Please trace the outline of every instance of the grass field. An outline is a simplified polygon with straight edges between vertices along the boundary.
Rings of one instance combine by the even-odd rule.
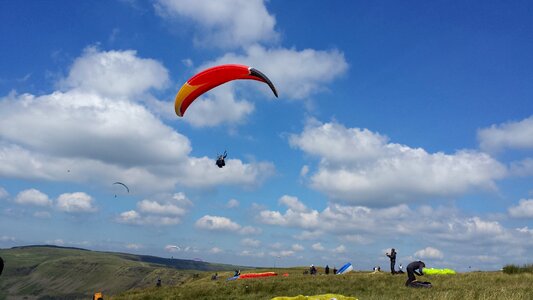
[[[332,293],[355,297],[359,299],[484,299],[518,299],[529,300],[533,299],[533,274],[527,273],[514,274],[510,275],[500,272],[475,272],[452,275],[436,275],[419,277],[423,281],[430,281],[434,288],[426,289],[405,288],[406,275],[392,275],[388,273],[380,273],[354,272],[343,275],[302,275],[304,268],[293,268],[291,269],[277,269],[278,274],[289,273],[288,277],[279,276],[266,278],[231,281],[225,279],[232,276],[231,272],[218,273],[222,277],[214,282],[210,278],[211,273],[205,273],[196,280],[192,280],[180,286],[171,286],[163,282],[162,288],[153,288],[132,290],[110,298],[115,300],[124,299],[270,299],[276,296],[312,295]],[[269,270],[254,270],[249,272],[273,271]]]

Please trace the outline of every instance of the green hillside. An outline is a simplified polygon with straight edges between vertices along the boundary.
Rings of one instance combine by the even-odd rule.
[[[529,300],[533,299],[533,274],[525,273],[511,275],[500,272],[476,272],[462,273],[455,275],[428,275],[420,277],[420,281],[428,281],[433,284],[433,288],[408,288],[404,286],[407,275],[392,275],[388,273],[353,272],[343,275],[319,275],[315,276],[302,274],[304,268],[284,269],[252,270],[248,272],[275,271],[279,274],[288,273],[288,276],[281,276],[262,278],[227,281],[226,278],[232,276],[231,272],[222,273],[220,280],[211,280],[208,274],[178,286],[163,286],[159,288],[151,287],[143,289],[134,289],[112,297],[113,300],[132,299],[197,299],[208,300],[213,299],[252,300],[270,299],[277,296],[317,295],[330,293],[354,297],[360,300],[406,299],[415,299],[426,300],[441,299],[445,300],[454,299],[460,300],[467,299],[499,300],[506,299]]]
[[[199,261],[175,259],[167,259],[158,257],[108,252],[100,252],[74,248],[67,248],[52,246],[28,246],[8,249],[0,249],[0,256],[5,260],[5,268],[0,278],[0,299],[24,298],[29,299],[89,299],[95,291],[101,291],[105,294],[116,294],[134,288],[154,286],[159,277],[164,284],[178,286],[187,282],[198,276],[199,271],[230,270],[243,267],[228,265],[207,263]]]

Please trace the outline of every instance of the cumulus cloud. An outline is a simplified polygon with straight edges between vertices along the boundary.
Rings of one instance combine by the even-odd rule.
[[[70,75],[62,83],[64,90],[41,96],[12,93],[0,100],[0,175],[12,178],[83,182],[92,181],[105,185],[117,180],[125,181],[138,192],[149,191],[167,191],[173,189],[177,183],[194,188],[226,184],[255,185],[274,173],[273,164],[265,162],[248,164],[236,159],[228,161],[232,168],[225,168],[224,172],[213,172],[216,168],[210,158],[188,156],[192,149],[188,138],[163,123],[151,112],[139,103],[132,101],[136,94],[147,93],[150,88],[156,88],[163,85],[142,76],[158,77],[158,74],[144,74],[145,70],[157,62],[138,57],[131,51],[99,51],[90,47],[74,64]],[[133,87],[120,85],[109,91],[85,77],[105,78],[106,88],[114,76],[126,82],[146,82]],[[123,64],[140,67],[122,71]],[[83,67],[84,73],[77,70]]]
[[[313,94],[325,90],[325,84],[330,82],[337,78],[347,70],[348,66],[342,53],[336,50],[323,51],[310,49],[300,50],[279,48],[273,49],[267,49],[258,45],[247,47],[244,54],[228,53],[213,61],[208,62],[199,67],[198,71],[216,65],[239,62],[251,66],[265,73],[273,82],[280,93],[280,97],[292,99],[305,99]],[[267,99],[273,99],[272,93],[267,85],[258,83],[232,82],[216,88],[196,100],[187,111],[186,121],[197,127],[215,126],[224,123],[240,123],[253,112],[254,106],[245,99],[238,100],[235,96],[244,86],[261,90]]]
[[[165,194],[155,195],[153,199],[146,199],[142,200],[137,203],[137,210],[132,210],[121,213],[116,220],[117,222],[126,224],[143,225],[172,225],[179,224],[184,216],[188,211],[189,207],[193,205],[191,201],[187,198],[185,194],[180,192],[171,195]]]
[[[159,89],[164,87],[169,83],[168,76],[168,72],[162,64],[153,59],[139,58],[135,50],[117,51],[100,51],[95,47],[88,47],[80,57],[75,60],[67,77],[59,82],[60,87],[67,90],[73,89],[77,89],[91,93],[96,93],[110,99],[117,98],[128,98],[140,95],[151,88]]]
[[[201,29],[195,34],[194,41],[197,45],[209,45],[209,47],[232,48],[246,46],[258,42],[271,42],[277,40],[278,36],[274,28],[276,22],[274,17],[268,13],[263,0],[200,0],[196,1],[176,0],[157,0],[155,5],[156,11],[159,15],[170,19],[191,21]]]
[[[260,233],[260,229],[254,227],[248,226],[242,226],[234,222],[229,218],[217,216],[205,215],[199,219],[195,222],[195,226],[200,229],[211,231],[220,231],[233,232],[245,235],[254,234]]]
[[[38,190],[34,189],[29,189],[19,192],[15,198],[15,202],[22,205],[47,206],[51,206],[52,202],[47,195]]]
[[[533,218],[533,199],[522,199],[519,201],[519,205],[510,207],[508,210],[509,214],[511,217],[520,218]]]
[[[317,251],[321,251],[322,241],[320,240],[322,236],[335,236],[342,237],[338,240],[346,247],[350,244],[370,244],[374,242],[377,235],[381,239],[394,238],[398,236],[408,236],[438,245],[448,245],[452,250],[457,243],[468,244],[463,248],[471,248],[473,252],[478,247],[500,247],[500,245],[514,245],[515,249],[524,249],[530,246],[530,242],[516,230],[506,229],[497,221],[489,220],[474,216],[462,216],[457,210],[446,208],[432,208],[428,206],[421,206],[416,209],[411,209],[405,204],[384,208],[372,208],[360,206],[349,206],[333,203],[329,203],[327,207],[322,211],[307,209],[305,214],[314,215],[317,222],[301,222],[303,212],[295,213],[289,208],[285,211],[262,211],[258,212],[257,220],[262,223],[287,228],[302,229],[301,233],[294,236],[301,239],[304,234],[309,239],[316,241],[311,248]],[[411,220],[417,220],[414,224]],[[419,230],[424,227],[424,231]]]
[[[337,123],[321,123],[311,120],[301,134],[289,136],[290,145],[320,158],[319,169],[310,177],[310,185],[335,200],[339,200],[354,204],[381,205],[400,203],[419,200],[420,198],[455,196],[477,189],[495,189],[495,181],[507,175],[507,168],[487,154],[473,151],[462,150],[452,154],[438,153],[429,153],[422,149],[389,142],[387,137],[365,129],[347,128]]]
[[[439,259],[443,258],[443,255],[441,251],[437,249],[430,247],[426,247],[426,248],[416,251],[414,255],[416,258],[429,259]]]
[[[65,193],[60,195],[57,199],[56,207],[61,211],[70,213],[89,212],[95,212],[97,209],[93,205],[93,198],[89,195],[85,193],[81,192],[77,192],[75,193]]]
[[[319,251],[323,251],[325,250],[324,245],[323,247],[321,243],[316,243],[314,244],[310,247],[314,250]]]
[[[305,228],[316,228],[320,223],[318,211],[309,209],[295,197],[285,195],[280,198],[279,202],[289,207],[284,214],[278,211],[274,211],[264,210],[259,213],[259,220],[266,224],[285,226],[299,226]]]
[[[478,139],[480,144],[480,148],[486,151],[495,152],[505,149],[533,149],[533,116],[520,121],[503,123],[504,124],[493,125],[488,128],[478,130]]]
[[[229,53],[211,62],[208,62],[198,69],[221,64],[239,62],[246,65],[253,66],[268,76],[272,81],[280,93],[280,97],[295,99],[304,99],[313,94],[324,90],[324,84],[329,83],[343,74],[347,71],[348,66],[343,53],[337,50],[321,50],[307,49],[301,50],[281,48],[266,48],[259,45],[254,45],[245,49],[245,54]],[[265,94],[270,96],[272,93],[267,85],[261,84],[253,84],[252,86],[261,89]]]
[[[302,212],[306,210],[307,209],[305,205],[301,202],[299,201],[297,197],[287,195],[283,195],[279,200],[279,204],[283,204],[286,206],[290,209],[297,212]]]
[[[339,254],[343,254],[347,252],[345,251],[347,251],[345,246],[344,245],[340,245],[334,249],[333,248],[333,252]]]

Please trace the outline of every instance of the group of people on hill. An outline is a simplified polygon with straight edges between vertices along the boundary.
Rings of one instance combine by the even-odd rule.
[[[311,264],[309,268],[309,270],[305,270],[304,273],[304,274],[317,275],[318,271],[314,264]],[[331,270],[333,274],[337,274],[337,270],[335,266],[332,271],[329,266],[330,265],[326,265],[324,269],[324,273],[325,275],[329,275]]]

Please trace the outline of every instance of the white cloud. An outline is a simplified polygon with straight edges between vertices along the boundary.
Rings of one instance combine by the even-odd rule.
[[[420,148],[411,148],[407,146],[388,142],[386,137],[365,129],[347,128],[337,123],[320,123],[311,120],[302,133],[289,137],[291,146],[299,148],[309,154],[320,157],[319,169],[310,177],[310,183],[313,188],[326,194],[333,199],[340,200],[355,204],[362,204],[375,206],[415,201],[425,197],[443,197],[460,195],[474,189],[495,189],[495,180],[502,178],[508,173],[505,167],[485,153],[463,150],[452,154],[438,153],[429,153]]]
[[[241,226],[230,219],[225,217],[205,215],[196,221],[195,226],[198,228],[211,231],[226,231],[235,232],[241,229]]]
[[[267,224],[285,226],[298,226],[304,228],[317,228],[320,223],[319,214],[316,210],[308,210],[303,203],[302,203],[295,197],[285,195],[280,198],[279,202],[289,207],[284,215],[278,211],[272,211],[264,210],[259,212],[259,219],[262,223]]]
[[[71,213],[86,212],[95,212],[97,209],[93,205],[93,200],[91,196],[85,193],[81,192],[74,193],[65,193],[60,195],[57,199],[56,205],[59,210],[65,212]]]
[[[134,225],[147,225],[166,226],[175,225],[180,223],[181,219],[176,217],[149,215],[144,216],[140,214],[134,210],[130,210],[122,213],[115,219],[119,223]]]
[[[317,251],[324,251],[325,249],[322,245],[321,243],[316,243],[311,246],[312,248],[313,249]]]
[[[78,89],[85,92],[94,93],[107,97],[116,98],[127,98],[137,96],[152,88],[159,89],[165,87],[168,83],[168,72],[164,66],[158,62],[152,59],[138,58],[135,50],[117,51],[100,51],[94,47],[87,47],[81,57],[77,58],[71,68],[68,77],[62,80],[59,84],[63,89]]]
[[[346,72],[348,66],[343,53],[337,50],[331,50],[327,51],[310,49],[306,49],[299,51],[295,49],[277,48],[270,49],[257,45],[246,48],[244,54],[228,53],[214,61],[205,64],[198,69],[221,64],[239,62],[253,67],[264,73],[273,82],[282,98],[300,99],[304,99],[315,93],[325,90],[324,85],[332,81]],[[271,99],[272,93],[267,85],[263,84],[251,84],[249,85],[261,89]]]
[[[165,215],[182,216],[187,212],[184,208],[174,205],[166,203],[162,204],[156,201],[146,200],[142,200],[137,204],[139,211],[149,214],[160,215]]]
[[[533,218],[533,199],[521,199],[518,206],[513,206],[508,209],[509,214],[511,217],[520,218]]]
[[[18,193],[18,194],[15,198],[15,202],[19,204],[25,205],[46,206],[51,206],[53,202],[49,199],[47,195],[35,189],[29,189]]]
[[[265,162],[247,164],[237,159],[228,160],[228,165],[233,167],[219,171],[209,157],[190,157],[191,147],[189,139],[163,123],[140,103],[133,102],[131,97],[157,85],[151,84],[129,93],[120,89],[114,92],[99,91],[97,83],[88,86],[69,84],[67,90],[40,96],[13,93],[0,100],[0,175],[12,178],[83,182],[92,181],[106,186],[117,180],[125,182],[138,193],[171,190],[178,184],[194,188],[236,184],[240,186],[254,186],[275,172],[273,164]],[[145,67],[146,59],[136,57],[134,52],[101,52],[91,49],[78,60],[83,61],[88,57],[109,58],[109,64],[84,64],[84,68],[95,68],[79,74],[95,74],[101,72],[104,67],[112,68],[109,73],[116,73],[116,56],[124,56],[125,61]],[[127,71],[123,80],[136,82],[138,74]]]
[[[429,259],[439,259],[443,258],[443,255],[441,251],[437,249],[430,247],[426,247],[426,248],[416,251],[414,255],[416,258]]]
[[[345,251],[347,251],[345,246],[344,245],[340,245],[334,249],[333,248],[333,252],[339,254],[343,254],[347,252]]]
[[[306,206],[297,199],[299,198],[292,196],[284,195],[277,201],[281,204],[283,204],[286,206],[290,209],[297,212],[302,212],[307,210]]]
[[[216,65],[238,62],[258,69],[270,78],[279,92],[281,98],[304,99],[315,93],[325,90],[324,84],[331,82],[345,72],[348,67],[343,54],[337,50],[323,51],[308,49],[300,51],[282,48],[268,49],[255,45],[247,48],[244,54],[229,53],[215,60],[198,67],[198,71]],[[232,82],[216,88],[196,100],[187,111],[187,117],[183,120],[196,127],[214,126],[224,123],[239,123],[254,110],[254,106],[246,100],[237,100],[235,95],[238,87],[249,87],[261,90],[267,99],[274,98],[267,84],[257,83]],[[256,93],[253,98],[257,98]]]
[[[249,238],[246,238],[241,240],[241,243],[243,246],[252,247],[256,248],[260,246],[261,242],[258,240],[253,239]]]
[[[523,233],[524,233],[528,234],[533,235],[533,229],[531,229],[526,226],[521,228],[516,228],[516,231]]]
[[[240,203],[239,202],[239,201],[235,199],[231,199],[227,202],[226,207],[229,208],[234,208],[238,207]]]
[[[183,119],[186,122],[195,127],[212,127],[227,123],[229,124],[242,122],[246,116],[250,115],[254,110],[254,105],[246,100],[240,100],[236,99],[234,87],[230,84],[226,84],[218,87],[205,94],[194,101],[194,104],[189,107],[186,113],[187,117]]]
[[[169,194],[165,194],[153,195],[154,199],[145,199],[137,202],[137,207],[138,211],[132,210],[121,213],[117,220],[118,223],[141,225],[172,225],[179,224],[182,218],[187,212],[192,203],[185,194],[180,192],[181,193]]]
[[[187,19],[192,20],[195,28],[200,27],[200,29],[195,35],[194,42],[198,45],[203,45],[211,47],[229,48],[233,48],[245,46],[258,42],[268,42],[275,41],[279,35],[275,32],[274,27],[276,22],[274,17],[268,13],[263,0],[199,0],[195,1],[177,0],[157,0],[155,6],[157,13],[164,17],[179,20]]]
[[[503,123],[504,124],[493,125],[488,128],[478,130],[478,138],[481,149],[491,152],[496,152],[506,148],[511,149],[533,149],[533,116],[520,121]]]

